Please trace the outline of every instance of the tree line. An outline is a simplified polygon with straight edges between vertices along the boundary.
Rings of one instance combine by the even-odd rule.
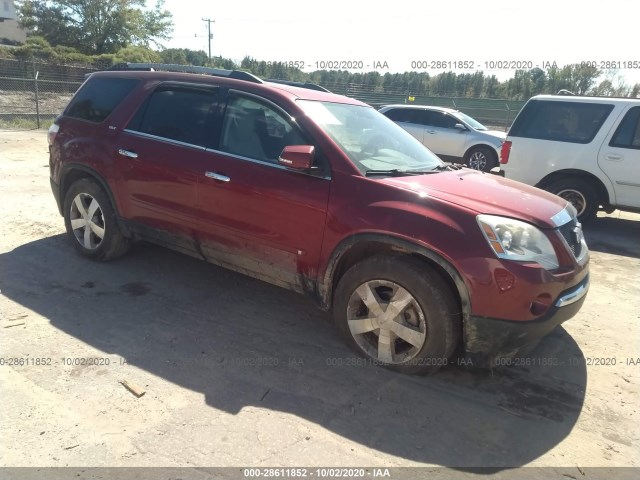
[[[364,91],[413,95],[446,96],[524,100],[534,95],[567,90],[577,94],[640,97],[640,84],[627,85],[617,71],[602,71],[592,66],[579,64],[515,71],[511,78],[501,81],[494,75],[479,71],[471,73],[442,72],[437,74],[418,72],[393,73],[376,71],[358,72],[339,70],[321,70],[306,72],[282,62],[265,62],[248,56],[239,61],[218,56],[210,59],[204,51],[162,47],[161,42],[170,38],[173,26],[172,14],[164,8],[163,0],[156,0],[154,8],[146,8],[146,0],[22,0],[17,3],[20,23],[31,33],[25,44],[14,48],[0,47],[0,58],[36,59],[53,63],[85,65],[95,68],[108,68],[115,63],[126,62],[167,63],[247,70],[260,77],[297,81],[310,81],[330,88],[343,85],[356,85]]]

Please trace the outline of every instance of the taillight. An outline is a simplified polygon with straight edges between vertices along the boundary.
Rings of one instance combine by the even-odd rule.
[[[508,164],[511,149],[512,143],[511,141],[504,141],[501,148],[500,161],[501,164]]]
[[[55,123],[54,123],[49,127],[47,137],[48,143],[49,145],[53,145],[56,136],[59,130],[59,126]]]

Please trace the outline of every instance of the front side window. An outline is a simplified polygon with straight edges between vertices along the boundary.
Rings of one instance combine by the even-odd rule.
[[[421,123],[419,117],[420,111],[416,109],[403,109],[393,109],[386,112],[383,114],[390,119],[395,122],[410,123],[417,124]]]
[[[157,88],[149,99],[136,114],[127,128],[131,130],[193,145],[206,146],[206,133],[207,121],[215,105],[217,97],[217,91],[210,89],[200,89],[170,85]]]
[[[488,130],[487,127],[482,124],[473,118],[459,111],[454,114],[458,119],[462,120],[468,125],[472,128],[479,131],[484,131]]]
[[[253,98],[236,95],[232,95],[228,101],[224,117],[220,141],[220,150],[231,154],[267,162],[277,163],[280,155],[285,146],[294,145],[308,145],[299,130],[280,112],[265,103]]]
[[[611,104],[532,100],[527,104],[514,123],[509,133],[510,136],[586,144],[592,141],[613,108]]]
[[[364,174],[371,170],[435,170],[443,165],[440,159],[406,131],[388,118],[370,107],[357,105],[306,100],[297,100],[307,116],[317,124],[341,149],[358,169]]]
[[[610,143],[610,146],[622,148],[640,149],[640,107],[633,107],[627,113],[614,134]]]
[[[434,126],[442,128],[454,129],[456,124],[459,123],[457,120],[448,114],[443,112],[444,113],[438,113],[436,117],[435,124]]]
[[[72,117],[97,123],[104,121],[120,103],[128,93],[130,93],[140,80],[128,78],[90,78],[81,88],[75,96],[65,111],[65,115]]]

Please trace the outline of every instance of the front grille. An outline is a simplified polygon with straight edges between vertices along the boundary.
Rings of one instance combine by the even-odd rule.
[[[573,254],[577,258],[579,258],[582,252],[582,248],[583,248],[581,240],[582,238],[582,233],[581,226],[575,218],[558,229],[564,238]]]

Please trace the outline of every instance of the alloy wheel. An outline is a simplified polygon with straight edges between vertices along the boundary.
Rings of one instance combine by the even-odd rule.
[[[360,285],[349,298],[347,309],[347,319],[350,332],[357,345],[370,357],[384,364],[402,364],[414,358],[424,346],[427,336],[426,320],[422,309],[416,299],[403,287],[393,282],[385,280],[371,280]]]
[[[476,151],[472,153],[469,159],[469,167],[473,169],[480,170],[484,170],[487,164],[487,158],[485,154],[481,151]]]
[[[97,200],[91,195],[85,193],[81,193],[76,196],[71,204],[70,211],[70,217],[71,228],[77,241],[85,248],[89,250],[94,250],[101,245],[105,234],[105,226],[103,212]]]

